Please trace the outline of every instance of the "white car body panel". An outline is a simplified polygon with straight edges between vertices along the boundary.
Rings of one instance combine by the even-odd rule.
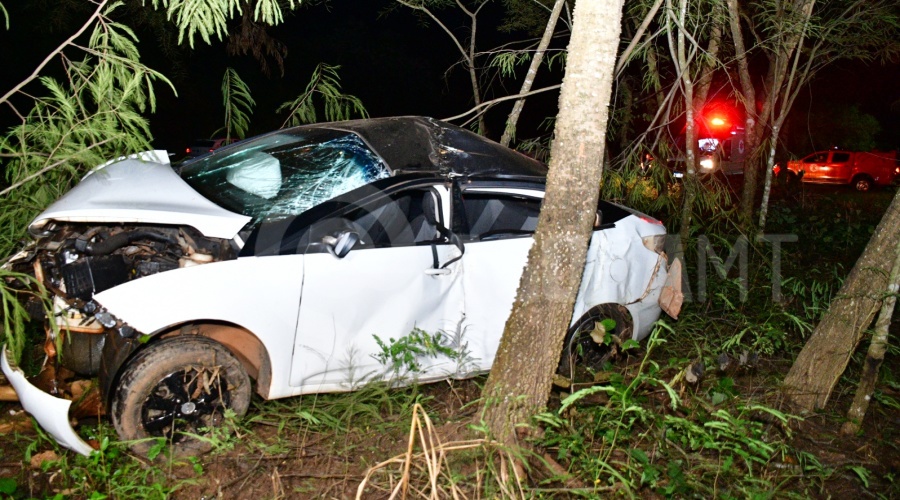
[[[658,318],[661,311],[658,305],[658,300],[665,282],[667,267],[664,255],[658,254],[643,246],[642,237],[665,234],[665,228],[644,223],[633,214],[616,222],[615,227],[594,232],[589,245],[584,274],[575,303],[573,324],[593,306],[608,303],[623,304],[631,314],[634,329],[633,340],[640,340],[649,335],[653,324]]]
[[[528,253],[534,242],[533,238],[521,237],[503,240],[466,243],[466,252],[461,262],[463,277],[463,287],[465,294],[465,322],[461,327],[464,332],[473,361],[481,371],[487,371],[492,366],[504,327],[511,310],[525,265]]]
[[[295,332],[303,274],[303,255],[273,257],[251,257],[178,269],[128,282],[95,295],[95,300],[129,325],[143,333],[152,334],[182,323],[205,320],[225,321],[242,327],[254,333],[266,347],[273,375],[269,398],[289,396],[293,394],[287,383],[287,375],[290,371],[292,353],[290,347]],[[237,287],[242,293],[233,293]]]
[[[303,287],[307,292],[302,296],[290,385],[299,389],[295,393],[327,392],[352,390],[362,383],[391,376],[390,367],[384,367],[373,357],[381,351],[375,339],[375,334],[384,342],[401,338],[416,328],[432,333],[439,331],[452,332],[462,317],[462,292],[458,262],[450,265],[447,274],[428,274],[433,267],[432,248],[428,245],[358,250],[352,251],[341,260],[327,254],[307,254]],[[423,360],[423,377],[428,378],[444,378],[451,374],[449,359],[444,358]],[[451,245],[438,245],[439,255],[458,254],[456,247]]]
[[[32,234],[37,234],[46,223],[52,220],[67,222],[125,223],[151,223],[171,225],[190,225],[206,236],[227,239],[232,239],[251,218],[222,208],[203,197],[192,188],[167,164],[129,158],[102,167],[89,173],[82,181],[49,207],[30,223],[29,228]]]
[[[466,367],[443,357],[424,359],[419,381],[465,376],[489,370],[513,302],[533,239],[526,237],[486,242],[468,242],[463,258],[449,266],[449,274],[429,275],[433,260],[430,246],[354,250],[341,260],[327,253],[301,255],[250,257],[175,270],[135,280],[95,295],[95,300],[138,331],[152,334],[186,322],[213,320],[233,323],[255,333],[266,347],[273,374],[268,399],[308,393],[350,391],[362,383],[391,375],[374,357],[381,352],[374,335],[386,342],[418,328],[430,333],[441,331],[466,353]],[[633,215],[617,222],[617,227],[595,232],[589,252],[589,259],[572,322],[594,305],[605,303],[625,303],[634,316],[636,339],[645,337],[660,311],[656,303],[664,274],[658,272],[658,255],[640,245],[635,248],[605,244],[614,231],[636,231]],[[437,246],[442,262],[459,253],[453,245]],[[644,260],[633,269],[623,267],[625,257]],[[220,293],[239,285],[240,293]],[[284,349],[292,339],[292,350]]]
[[[61,445],[83,455],[89,455],[94,449],[90,446],[75,433],[68,418],[71,401],[52,396],[33,385],[27,380],[23,372],[9,363],[7,351],[4,347],[0,356],[0,365],[4,374],[15,389],[22,407],[37,420],[41,427],[55,439]]]

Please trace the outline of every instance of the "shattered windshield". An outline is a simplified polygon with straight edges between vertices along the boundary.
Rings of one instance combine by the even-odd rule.
[[[320,203],[379,179],[387,177],[391,174],[378,156],[355,134],[339,131],[319,129],[297,129],[265,135],[185,164],[181,171],[182,178],[203,196],[229,210],[252,217],[255,224],[263,220],[272,221],[299,214]]]

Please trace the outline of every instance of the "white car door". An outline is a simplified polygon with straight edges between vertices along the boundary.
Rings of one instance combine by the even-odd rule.
[[[443,185],[427,185],[397,191],[353,207],[311,226],[311,240],[349,230],[359,234],[360,240],[346,256],[338,258],[328,253],[309,253],[305,255],[303,283],[290,381],[297,393],[350,390],[364,382],[399,375],[376,358],[381,351],[376,336],[385,343],[402,338],[417,328],[429,333],[454,331],[462,316],[463,304],[459,261],[460,249],[442,238],[439,230],[447,219],[449,193]],[[445,377],[456,369],[455,361],[442,357],[420,359],[421,374],[398,373],[423,380]]]
[[[470,188],[462,192],[462,210],[458,208],[454,216],[464,220],[453,224],[460,229],[466,250],[462,263],[466,337],[471,355],[480,370],[490,370],[507,319],[510,313],[533,239],[543,195],[543,191],[511,188]]]

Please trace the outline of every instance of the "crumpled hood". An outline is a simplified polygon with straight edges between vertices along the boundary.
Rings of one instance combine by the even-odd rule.
[[[124,223],[145,223],[192,226],[208,237],[232,239],[251,218],[230,212],[203,197],[181,179],[169,164],[167,154],[163,151],[153,151],[112,162],[99,167],[86,175],[81,182],[34,219],[29,226],[29,231],[34,235],[38,235],[45,224],[51,220],[70,222]]]

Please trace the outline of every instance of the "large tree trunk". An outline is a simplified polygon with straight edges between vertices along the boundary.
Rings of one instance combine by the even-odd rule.
[[[809,411],[824,408],[834,387],[882,303],[895,255],[896,244],[900,237],[900,192],[894,198],[865,249],[827,311],[795,361],[784,381],[785,391],[788,397],[801,409]]]
[[[856,394],[847,414],[847,420],[842,427],[842,434],[857,434],[867,410],[875,387],[878,374],[888,346],[889,329],[895,306],[897,293],[900,288],[900,238],[895,247],[895,256],[890,278],[890,282],[886,292],[866,358]]]
[[[516,440],[515,428],[545,407],[559,360],[564,336],[572,318],[574,302],[582,275],[599,193],[608,109],[620,29],[623,0],[599,0],[576,2],[566,70],[562,91],[545,198],[527,265],[489,377],[483,391],[483,418],[494,438],[512,445]]]

